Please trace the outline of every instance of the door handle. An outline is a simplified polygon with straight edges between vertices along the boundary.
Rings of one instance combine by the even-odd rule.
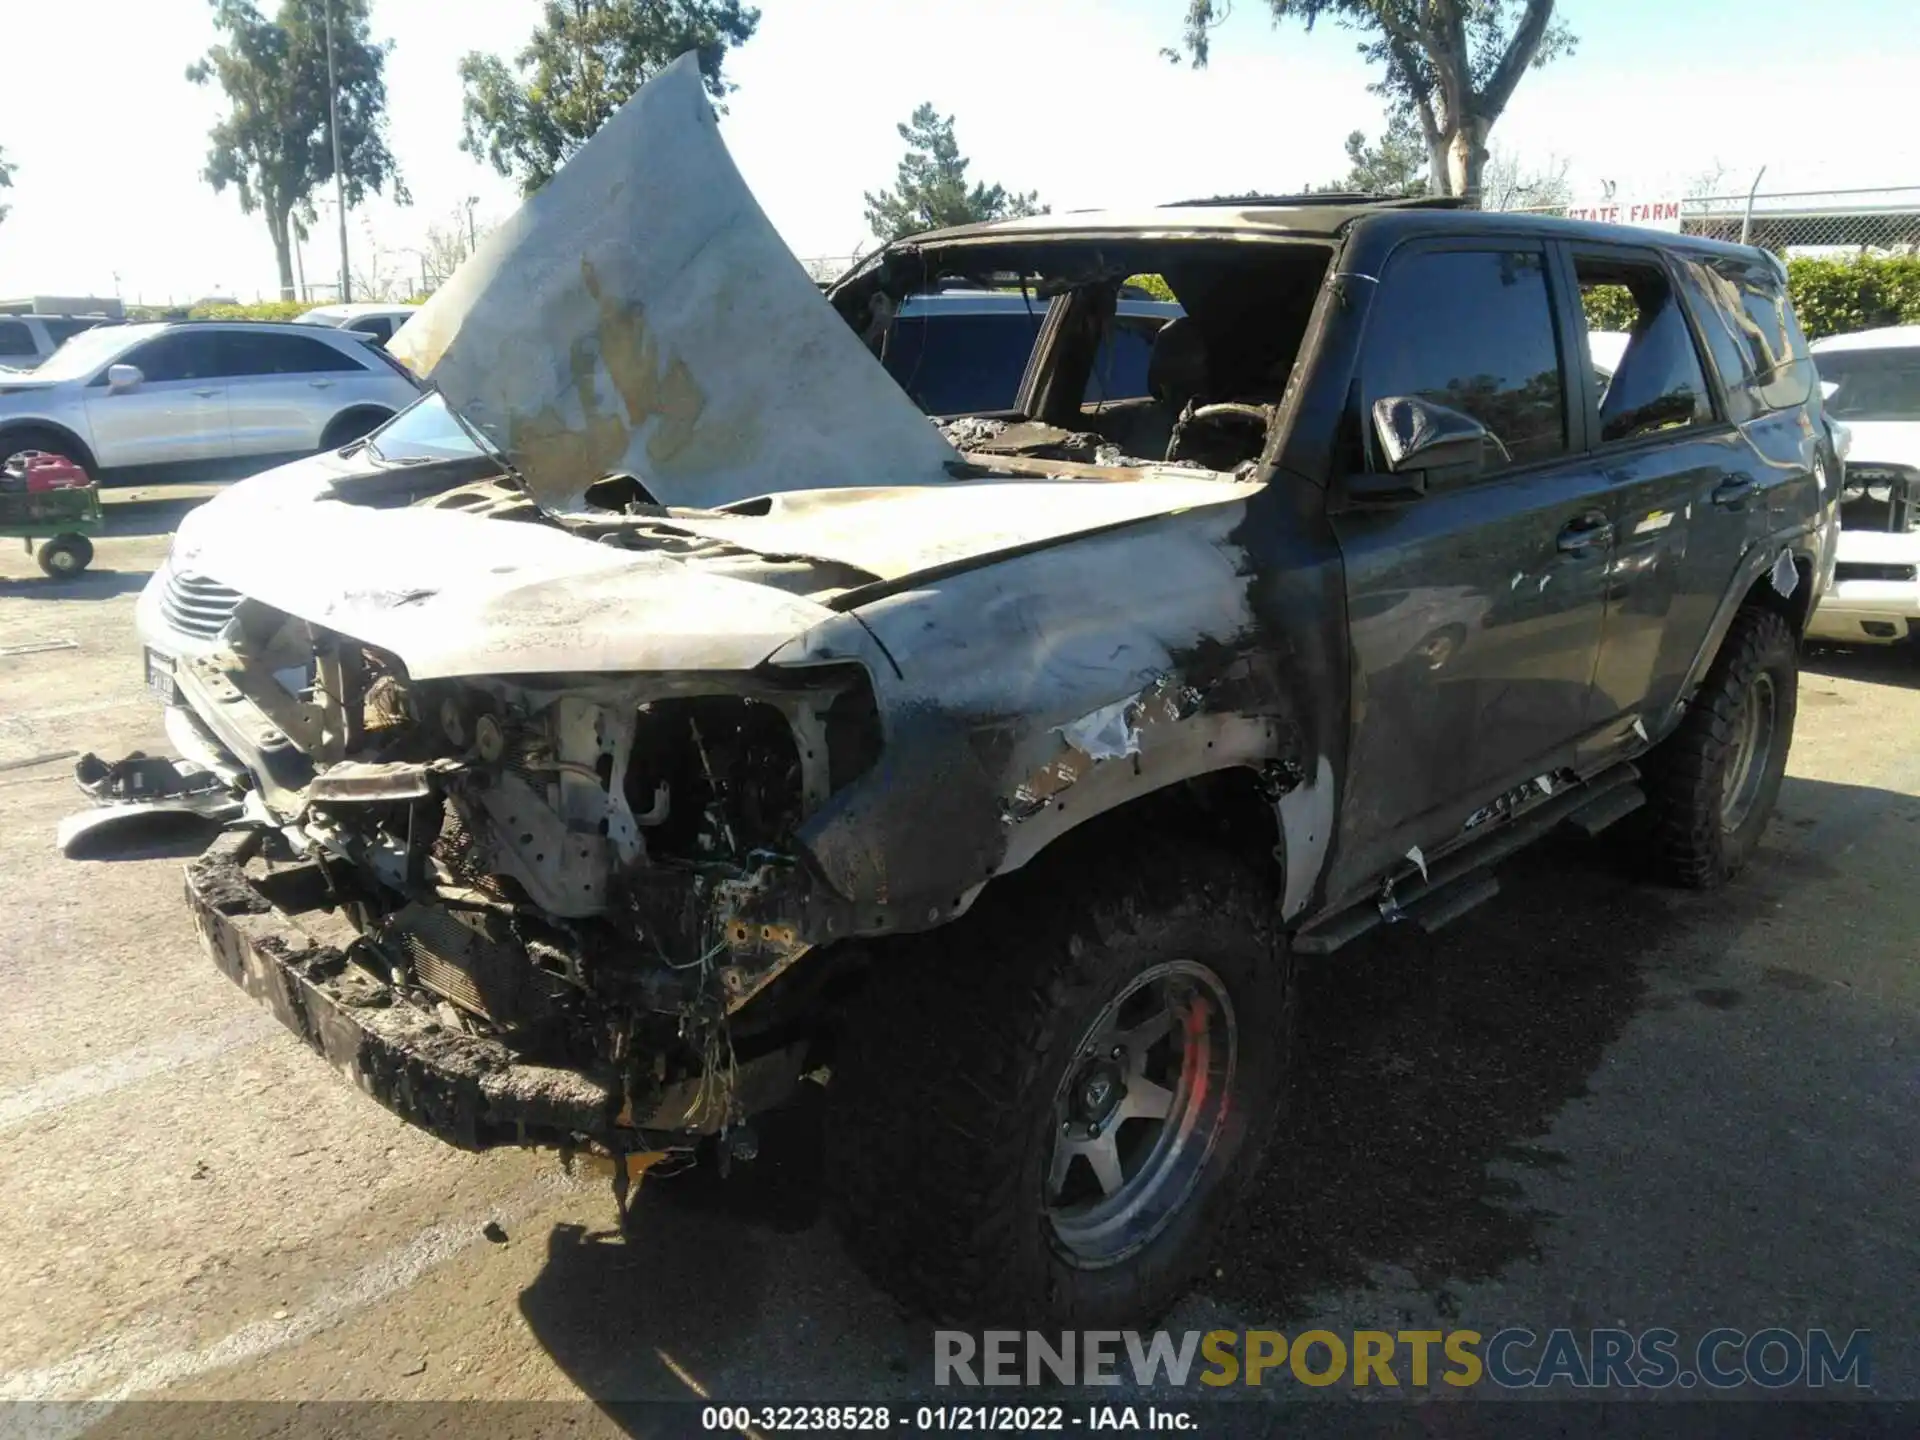
[[[1594,511],[1581,515],[1568,522],[1556,538],[1556,547],[1560,554],[1576,557],[1584,556],[1595,550],[1610,545],[1613,537],[1613,527],[1602,512]]]
[[[1739,476],[1726,479],[1714,489],[1710,497],[1713,504],[1722,508],[1733,509],[1741,508],[1757,489],[1755,481],[1751,477]]]
[[[207,388],[203,389],[195,389],[192,393],[197,396],[203,398],[211,398],[221,393],[218,388]]]
[[[322,390],[332,388],[334,381],[317,379],[308,381],[311,388]]]

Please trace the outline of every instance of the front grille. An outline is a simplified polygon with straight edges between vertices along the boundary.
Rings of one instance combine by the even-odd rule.
[[[1920,472],[1909,467],[1880,464],[1850,464],[1846,466],[1840,507],[1841,525],[1844,530],[1903,533],[1920,527]]]
[[[210,640],[218,638],[231,618],[241,599],[239,593],[202,577],[179,571],[170,571],[159,601],[159,609],[171,627],[193,637]]]
[[[1920,567],[1910,564],[1859,562],[1843,562],[1836,563],[1835,576],[1836,582],[1857,581],[1913,582],[1920,576]]]

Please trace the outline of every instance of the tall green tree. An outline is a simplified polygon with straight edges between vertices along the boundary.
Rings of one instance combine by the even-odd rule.
[[[874,234],[884,242],[931,229],[1047,213],[1049,208],[1039,203],[1037,192],[1008,192],[1002,185],[967,184],[969,161],[958,153],[953,116],[941,117],[930,103],[922,103],[907,122],[895,127],[908,148],[897,168],[895,188],[864,194],[866,218]]]
[[[7,189],[12,187],[13,167],[7,161],[3,150],[0,150],[0,189]],[[4,221],[11,208],[0,204],[0,221]]]
[[[726,53],[744,44],[757,29],[760,13],[733,0],[546,0],[541,21],[511,66],[497,55],[469,52],[458,65],[464,89],[462,150],[490,162],[502,176],[517,179],[526,195],[541,187],[640,86],[687,51],[694,52],[715,108],[734,88],[722,75]]]
[[[1571,50],[1576,42],[1568,27],[1554,19],[1555,0],[1264,0],[1275,24],[1298,19],[1309,31],[1323,18],[1360,36],[1359,52],[1383,71],[1373,90],[1412,118],[1428,153],[1431,184],[1442,195],[1479,196],[1491,129],[1504,112],[1524,74]],[[1183,52],[1197,69],[1208,63],[1213,33],[1231,9],[1231,0],[1187,0]]]
[[[334,183],[334,164],[329,122],[325,5],[332,4],[340,148],[345,197],[349,207],[391,184],[395,198],[406,204],[408,196],[385,137],[384,62],[392,45],[371,40],[368,0],[282,0],[275,18],[268,20],[249,0],[209,0],[221,40],[185,72],[193,84],[218,83],[230,103],[229,113],[214,125],[204,177],[217,193],[234,186],[244,213],[264,215],[275,251],[283,300],[294,299],[293,240],[304,237],[313,218],[312,197]]]
[[[1391,115],[1377,142],[1370,144],[1364,132],[1356,130],[1349,134],[1344,144],[1349,166],[1347,174],[1331,188],[1350,191],[1403,196],[1418,196],[1428,194],[1427,170],[1430,162],[1429,152],[1410,115],[1400,112]]]

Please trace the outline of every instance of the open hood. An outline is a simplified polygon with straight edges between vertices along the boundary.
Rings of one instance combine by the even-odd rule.
[[[707,507],[782,490],[943,483],[955,453],[825,300],[765,217],[729,158],[694,59],[688,54],[648,83],[399,330],[388,348],[507,454],[543,507],[559,513],[581,507],[586,488],[608,473],[631,473],[665,505]]]

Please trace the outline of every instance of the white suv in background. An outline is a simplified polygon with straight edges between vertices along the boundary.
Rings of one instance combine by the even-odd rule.
[[[300,314],[293,323],[346,330],[365,336],[383,347],[394,334],[420,307],[415,304],[379,302],[359,302],[320,306]]]
[[[1822,380],[1827,415],[1850,429],[1852,438],[1844,469],[1840,535],[1833,583],[1818,605],[1807,631],[1809,638],[1858,643],[1893,643],[1920,631],[1920,326],[1901,326],[1830,337],[1809,347]]]
[[[262,323],[181,322],[100,327],[75,336],[32,372],[0,376],[0,464],[22,450],[43,450],[65,455],[99,477],[147,478],[185,470],[200,478],[251,473],[289,458],[338,447],[366,433],[418,398],[419,387],[407,372],[356,332]]]

